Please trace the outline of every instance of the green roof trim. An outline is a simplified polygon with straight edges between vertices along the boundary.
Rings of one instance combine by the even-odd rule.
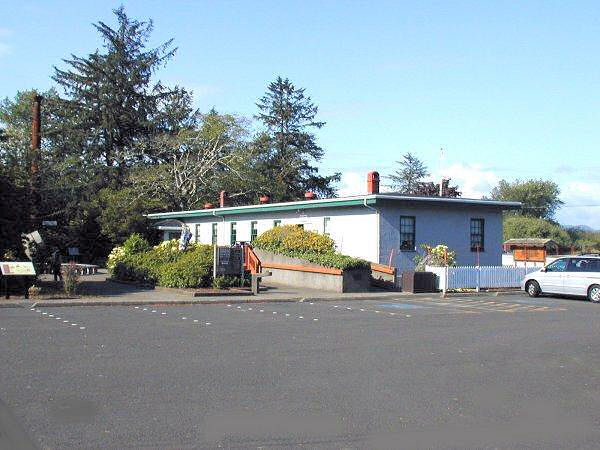
[[[274,212],[279,211],[300,210],[320,208],[332,208],[350,206],[364,206],[365,199],[361,199],[343,200],[337,200],[333,199],[326,202],[322,201],[304,202],[296,204],[282,204],[264,205],[252,207],[244,206],[191,211],[184,211],[147,214],[147,218],[152,219],[183,218],[194,217],[222,216],[231,215],[238,215]],[[374,205],[378,201],[374,198],[367,198],[366,205]]]

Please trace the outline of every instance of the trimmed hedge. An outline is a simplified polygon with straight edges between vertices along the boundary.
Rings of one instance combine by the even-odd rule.
[[[113,277],[120,280],[150,283],[166,287],[186,288],[201,287],[209,287],[212,283],[212,246],[206,245],[190,244],[185,252],[178,251],[178,240],[171,240],[162,243],[146,251],[138,251],[143,247],[143,243],[128,248],[118,247],[111,252],[113,267],[110,271]],[[130,251],[134,248],[134,252]]]
[[[370,263],[362,259],[352,257],[335,252],[335,243],[331,238],[314,232],[308,231],[293,225],[279,226],[265,232],[255,239],[252,244],[258,249],[280,254],[291,257],[305,259],[311,262],[325,267],[346,270],[358,268],[366,268],[370,267]]]

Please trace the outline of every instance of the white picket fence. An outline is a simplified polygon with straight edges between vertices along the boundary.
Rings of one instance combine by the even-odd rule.
[[[540,269],[535,267],[493,266],[456,266],[447,268],[448,280],[447,289],[453,289],[470,288],[474,289],[505,288],[515,288],[519,287],[522,280],[526,275]],[[435,273],[439,278],[439,290],[443,289],[446,275],[446,268],[442,267],[427,266],[426,271]]]

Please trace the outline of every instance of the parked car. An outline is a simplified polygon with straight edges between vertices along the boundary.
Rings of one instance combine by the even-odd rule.
[[[521,288],[525,290],[530,297],[536,297],[542,294],[559,294],[577,296],[585,296],[594,303],[600,303],[600,255],[582,255],[578,256],[560,258],[536,272],[529,273],[521,282]]]

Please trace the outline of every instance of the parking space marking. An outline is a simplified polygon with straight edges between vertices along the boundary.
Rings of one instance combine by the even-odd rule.
[[[50,312],[46,312],[39,309],[31,308],[30,307],[29,311],[39,314],[40,314],[39,318],[44,318],[44,316],[49,319],[59,320],[58,324],[64,324],[74,326],[78,326],[77,324],[68,320],[64,319],[56,314]],[[78,328],[81,330],[85,330],[84,326]]]

